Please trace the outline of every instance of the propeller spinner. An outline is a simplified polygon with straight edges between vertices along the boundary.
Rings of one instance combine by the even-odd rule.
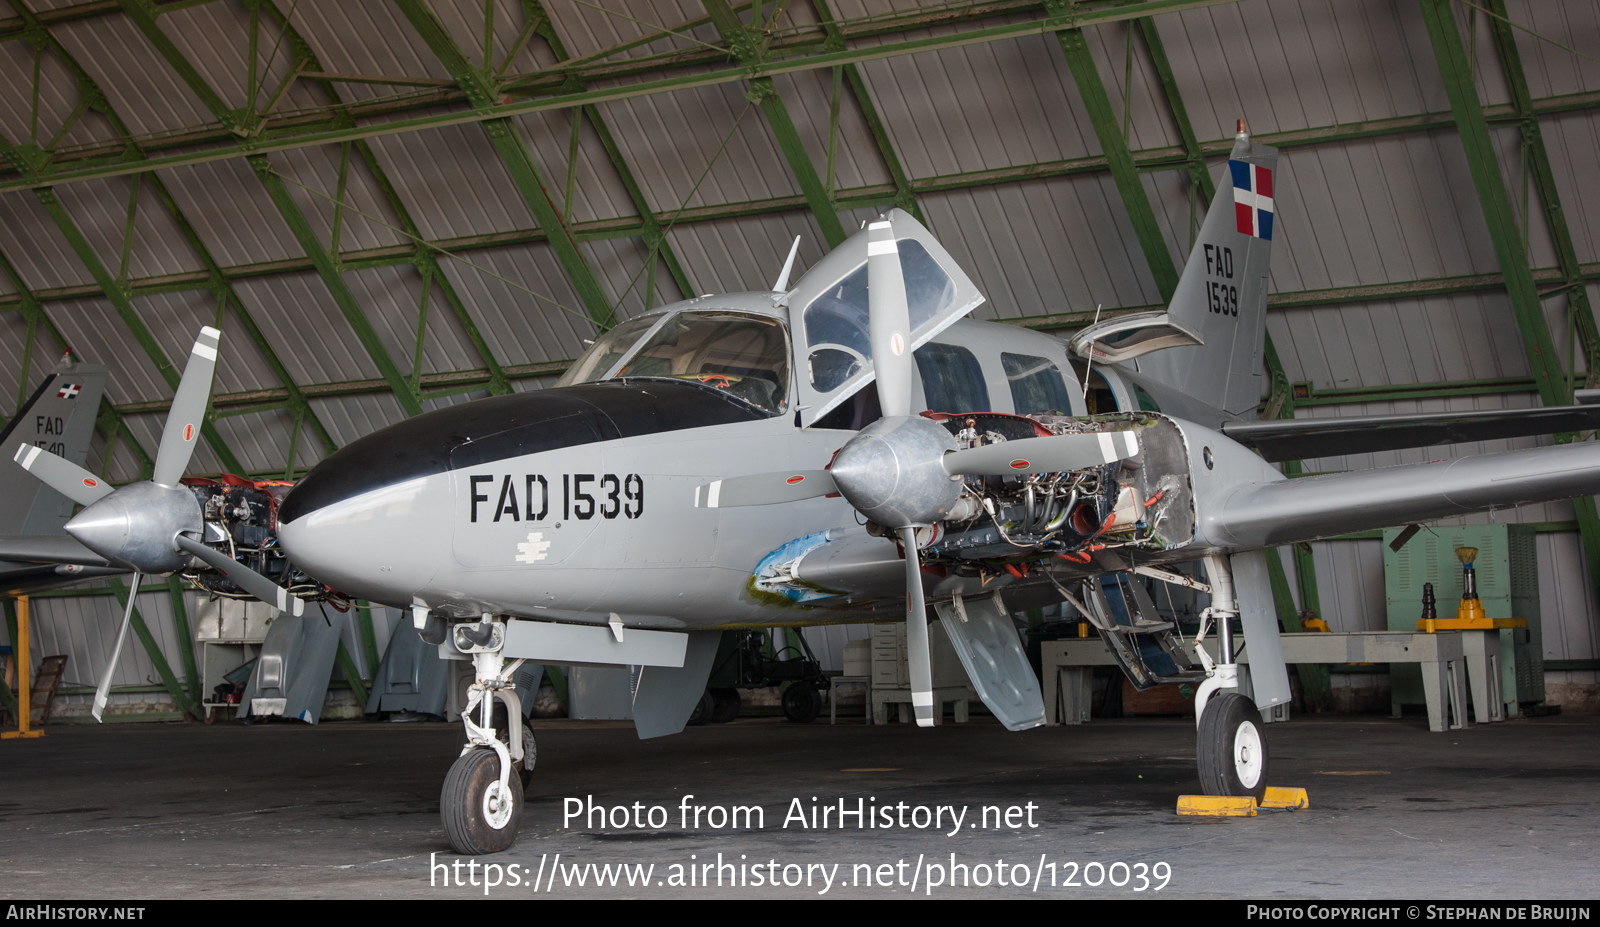
[[[220,337],[218,329],[202,327],[173,400],[154,465],[152,479],[133,483],[114,490],[87,470],[49,451],[22,444],[14,460],[47,485],[86,507],[66,523],[65,531],[113,565],[134,571],[127,607],[116,645],[96,693],[92,714],[98,721],[107,702],[110,680],[126,637],[135,598],[144,573],[173,573],[199,558],[262,601],[299,616],[304,603],[266,577],[199,542],[205,525],[197,499],[179,482],[191,458],[209,399]]]
[[[914,712],[919,726],[933,727],[933,700],[928,629],[916,530],[943,520],[961,496],[963,475],[1011,475],[1072,470],[1101,465],[1138,454],[1138,442],[1133,432],[1054,435],[959,450],[949,430],[931,419],[912,414],[913,366],[909,305],[892,222],[882,218],[868,226],[868,275],[869,331],[877,393],[883,417],[864,428],[839,450],[829,470],[778,472],[725,479],[701,488],[696,498],[708,507],[729,507],[793,502],[837,492],[872,522],[894,529],[901,539],[906,565],[907,651]]]

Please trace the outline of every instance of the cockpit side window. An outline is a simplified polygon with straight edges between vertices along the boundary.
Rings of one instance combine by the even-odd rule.
[[[744,313],[711,310],[681,312],[669,318],[615,374],[620,377],[652,377],[693,380],[721,389],[773,415],[783,412],[788,400],[790,347],[784,325],[776,319]]]
[[[660,315],[649,315],[625,322],[600,335],[558,381],[557,386],[565,386],[602,379],[610,370],[660,319]]]

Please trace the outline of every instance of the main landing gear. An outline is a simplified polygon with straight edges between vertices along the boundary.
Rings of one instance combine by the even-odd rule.
[[[1205,557],[1206,571],[1212,586],[1213,605],[1201,614],[1201,628],[1194,648],[1208,675],[1195,694],[1197,729],[1197,765],[1203,792],[1207,795],[1263,798],[1267,787],[1269,762],[1262,718],[1252,700],[1237,692],[1238,666],[1235,661],[1233,636],[1230,620],[1237,615],[1231,574],[1227,560],[1220,556]],[[1212,620],[1217,624],[1219,639],[1219,659],[1214,662],[1200,645]]]
[[[440,796],[441,819],[452,847],[460,854],[481,855],[508,849],[514,841],[525,801],[524,793],[532,773],[536,752],[512,679],[524,660],[505,661],[501,653],[505,638],[505,624],[485,614],[479,623],[455,625],[453,645],[474,661],[476,680],[468,691],[468,703],[461,716],[467,741],[445,779]]]

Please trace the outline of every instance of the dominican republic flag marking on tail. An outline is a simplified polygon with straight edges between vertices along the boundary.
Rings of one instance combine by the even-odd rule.
[[[1234,188],[1236,219],[1239,233],[1271,241],[1274,211],[1272,173],[1270,169],[1239,160],[1230,160],[1229,165]]]
[[[78,384],[64,384],[58,391],[57,398],[62,399],[70,399],[75,398],[80,393],[82,386]]]

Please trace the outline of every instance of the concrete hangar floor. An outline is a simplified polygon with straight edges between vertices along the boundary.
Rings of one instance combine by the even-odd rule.
[[[872,897],[917,895],[1063,898],[1158,895],[1231,898],[1593,898],[1600,850],[1600,717],[1566,715],[1429,734],[1424,719],[1353,716],[1270,725],[1273,782],[1309,789],[1311,809],[1226,819],[1177,817],[1176,795],[1196,790],[1193,723],[1182,719],[1123,719],[1010,734],[986,716],[930,730],[748,718],[641,743],[628,722],[536,721],[539,759],[516,846],[457,869],[438,818],[439,785],[461,732],[458,725],[382,723],[52,726],[43,740],[6,743],[0,759],[0,899],[479,897]],[[909,818],[967,806],[964,826],[886,828],[805,828],[787,814],[840,802]],[[715,807],[762,806],[765,826],[712,827]],[[601,807],[628,806],[626,823],[562,818],[590,796]],[[650,864],[649,888],[595,880]],[[679,821],[683,805],[705,807],[698,827]],[[655,805],[657,829],[633,825]]]

